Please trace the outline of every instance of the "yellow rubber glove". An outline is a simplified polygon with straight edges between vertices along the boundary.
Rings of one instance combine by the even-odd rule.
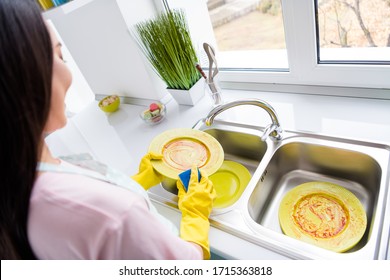
[[[136,181],[146,190],[162,182],[163,176],[156,171],[153,167],[151,161],[154,160],[161,160],[163,157],[163,155],[150,152],[149,152],[142,158],[139,167],[139,172],[131,177],[133,179]]]
[[[213,202],[216,197],[216,192],[211,181],[208,178],[201,170],[201,179],[198,183],[198,174],[197,167],[193,166],[191,169],[190,179],[187,192],[185,190],[184,186],[180,180],[177,181],[178,193],[178,206],[182,213],[180,228],[180,237],[185,240],[195,243],[202,247],[204,259],[210,259],[210,254],[209,242],[208,238],[210,225],[209,220],[209,216],[212,210]]]

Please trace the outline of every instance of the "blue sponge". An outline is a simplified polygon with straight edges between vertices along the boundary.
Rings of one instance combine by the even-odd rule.
[[[189,180],[190,182],[191,169],[189,169],[183,172],[178,175],[186,191],[188,190]],[[198,181],[200,181],[201,177],[200,171],[198,167]]]

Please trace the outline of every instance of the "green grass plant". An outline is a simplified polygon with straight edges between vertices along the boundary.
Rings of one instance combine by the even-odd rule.
[[[169,10],[159,14],[154,18],[135,24],[135,37],[138,44],[158,75],[166,84],[169,89],[180,89],[187,90],[191,88],[201,77],[195,66],[198,60],[191,38],[184,12],[181,10]]]

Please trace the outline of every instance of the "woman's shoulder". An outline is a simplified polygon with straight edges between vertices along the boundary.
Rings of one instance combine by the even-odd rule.
[[[30,241],[35,252],[40,258],[49,259],[73,259],[77,258],[90,259],[102,258],[101,252],[110,252],[110,248],[105,251],[105,244],[110,244],[111,240],[116,240],[116,232],[121,233],[124,225],[123,221],[124,217],[132,221],[136,213],[149,211],[143,197],[131,191],[123,189],[108,183],[80,175],[50,172],[44,172],[36,179],[30,202],[28,229]]]
[[[44,205],[48,204],[52,207],[66,207],[68,211],[78,211],[82,208],[87,211],[92,211],[107,212],[106,215],[115,214],[119,214],[129,210],[132,206],[144,203],[144,198],[135,192],[127,190],[110,183],[83,175],[76,174],[49,172],[43,172],[37,179],[34,185],[31,197],[31,202],[32,206],[37,203]]]

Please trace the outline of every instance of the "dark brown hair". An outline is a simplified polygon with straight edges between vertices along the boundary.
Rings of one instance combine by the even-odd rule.
[[[0,142],[0,157],[1,163],[0,176],[0,259],[31,259],[35,258],[34,254],[28,241],[27,230],[28,213],[30,197],[36,174],[36,168],[40,153],[44,126],[46,122],[50,105],[53,53],[49,34],[36,1],[30,0],[0,0],[0,127],[1,131]]]

